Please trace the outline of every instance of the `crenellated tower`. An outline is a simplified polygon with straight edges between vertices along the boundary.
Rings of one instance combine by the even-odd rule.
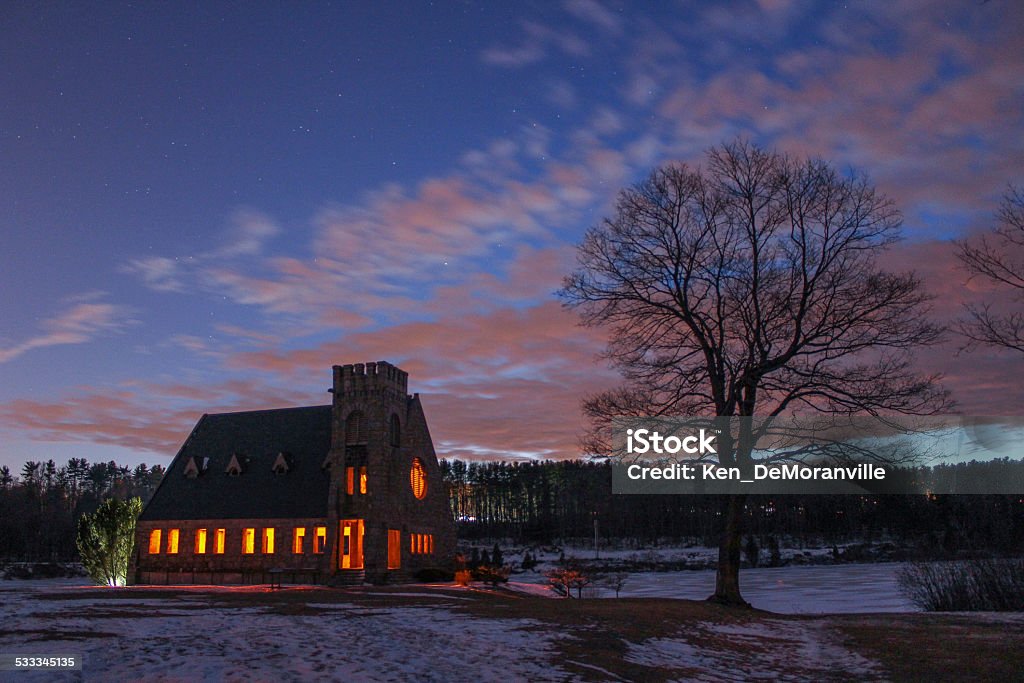
[[[329,500],[329,550],[334,559],[335,583],[366,581],[379,582],[400,579],[439,555],[438,541],[444,549],[454,551],[454,527],[444,528],[427,522],[439,513],[451,519],[439,469],[418,395],[408,395],[408,373],[389,363],[382,361],[335,366],[333,370],[332,448],[329,457],[331,488]]]

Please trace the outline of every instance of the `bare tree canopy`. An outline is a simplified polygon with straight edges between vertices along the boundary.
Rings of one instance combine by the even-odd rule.
[[[938,342],[943,330],[929,319],[929,298],[915,274],[884,272],[877,262],[880,253],[897,240],[902,218],[890,200],[874,190],[863,176],[844,176],[822,160],[796,159],[740,140],[709,150],[704,168],[673,164],[655,170],[647,180],[620,193],[614,214],[589,231],[577,251],[579,268],[566,279],[560,293],[567,305],[580,311],[585,325],[609,328],[608,356],[627,381],[623,388],[587,399],[584,406],[595,427],[588,447],[601,454],[611,417],[624,415],[759,416],[807,410],[844,414],[893,412],[925,415],[948,407],[947,394],[938,386],[938,375],[918,375],[912,368],[912,349]],[[739,526],[723,534],[716,599],[742,603],[738,588]],[[743,498],[733,496],[725,515],[726,526],[739,524]],[[740,466],[745,455],[739,448],[731,458]]]
[[[996,215],[997,225],[992,232],[975,240],[957,242],[957,257],[973,278],[977,277],[1004,288],[1009,293],[1013,303],[1019,304],[1024,298],[1024,189],[1010,186]],[[969,339],[969,346],[983,344],[1024,352],[1024,312],[1016,311],[1003,314],[996,311],[990,303],[967,306],[967,316],[958,325],[959,331]]]

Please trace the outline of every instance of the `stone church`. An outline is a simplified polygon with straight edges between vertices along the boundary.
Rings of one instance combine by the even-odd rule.
[[[407,394],[407,373],[384,361],[333,367],[333,405],[203,415],[183,444],[139,519],[131,579],[142,584],[314,583],[334,585],[409,581],[423,567],[450,567],[455,551],[455,529],[437,460],[418,394]]]

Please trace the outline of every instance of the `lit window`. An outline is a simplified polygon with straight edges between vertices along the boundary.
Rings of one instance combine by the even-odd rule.
[[[302,554],[303,550],[305,531],[305,527],[295,527],[293,535],[293,554]]]
[[[149,554],[159,554],[161,542],[161,529],[155,529],[151,531],[149,541]]]
[[[254,528],[246,528],[243,532],[243,554],[254,554],[254,544],[255,532]]]
[[[225,550],[226,529],[220,528],[215,530],[215,554],[224,554]]]
[[[399,569],[401,565],[400,556],[401,558],[401,547],[400,538],[401,534],[400,530],[388,530],[388,569]]]
[[[266,528],[263,530],[262,543],[262,553],[267,554],[274,554],[274,548],[275,528]]]
[[[413,554],[433,554],[433,536],[430,534],[410,534],[410,549]]]
[[[354,474],[355,470],[354,467],[346,467],[346,491],[347,495],[354,495]]]
[[[323,554],[326,544],[326,526],[317,526],[315,530],[314,553],[319,554]]]
[[[207,531],[204,527],[200,529],[197,529],[195,537],[195,554],[206,554],[207,538]]]
[[[423,499],[426,494],[426,473],[422,461],[418,458],[414,458],[410,472],[410,482],[413,494],[418,499]]]
[[[364,466],[360,467],[359,476],[359,488],[360,494],[367,494],[367,468]]]
[[[167,550],[168,554],[178,554],[179,536],[179,529],[170,529],[168,534],[167,545]]]

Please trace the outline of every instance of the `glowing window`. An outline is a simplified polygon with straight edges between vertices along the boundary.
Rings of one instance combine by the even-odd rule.
[[[355,467],[346,467],[346,491],[347,495],[354,495],[354,489]]]
[[[149,541],[149,554],[159,554],[161,542],[161,529],[155,529],[151,531]]]
[[[194,550],[195,554],[206,554],[207,542],[207,532],[206,528],[196,529],[195,542],[195,548]]]
[[[225,548],[226,530],[222,528],[218,528],[215,532],[215,554],[224,554]]]
[[[388,530],[388,569],[399,569],[401,564],[401,544],[400,540],[401,534],[400,530]]]
[[[360,494],[367,494],[367,468],[364,466],[360,467],[359,474],[359,490]]]
[[[253,554],[254,552],[255,528],[246,528],[243,532],[243,537],[242,550],[243,554]]]
[[[410,481],[413,494],[418,499],[423,499],[427,493],[426,474],[422,461],[418,458],[414,458],[410,472]]]
[[[319,554],[323,554],[326,544],[326,526],[319,526],[315,528],[314,553]]]
[[[295,527],[293,535],[293,554],[302,554],[303,550],[305,531],[305,527]]]
[[[275,528],[266,528],[263,530],[262,541],[262,545],[261,549],[263,554],[273,554],[274,550]]]
[[[179,538],[179,529],[170,529],[168,534],[167,543],[167,550],[168,554],[178,554]]]

